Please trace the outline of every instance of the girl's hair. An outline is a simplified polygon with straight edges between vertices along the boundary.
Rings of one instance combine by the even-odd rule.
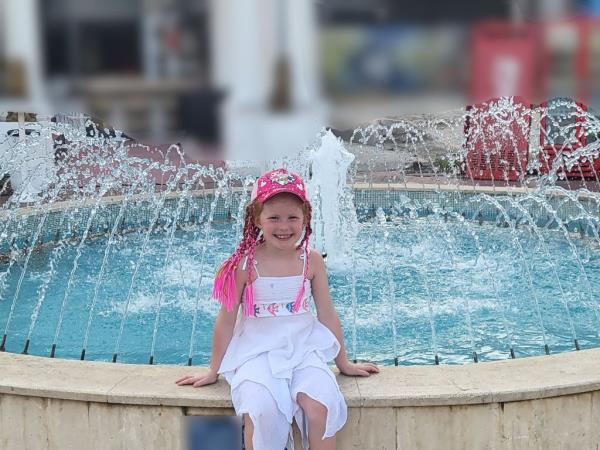
[[[240,261],[247,256],[247,279],[243,301],[244,305],[244,315],[249,316],[254,314],[254,296],[251,275],[254,262],[254,255],[257,245],[265,240],[260,235],[260,230],[256,224],[256,220],[262,211],[264,204],[255,199],[246,206],[242,239],[235,251],[220,267],[216,274],[212,294],[228,311],[232,311],[237,298],[235,274]],[[305,265],[301,287],[292,308],[292,312],[297,312],[300,307],[305,291],[305,283],[309,267],[309,239],[312,232],[311,224],[312,214],[312,208],[309,202],[293,194],[282,194],[276,195],[293,195],[302,205],[305,226],[303,236],[297,248],[304,247]]]

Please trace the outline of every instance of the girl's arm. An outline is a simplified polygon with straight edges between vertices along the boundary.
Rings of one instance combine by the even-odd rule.
[[[232,338],[240,302],[246,279],[246,272],[239,267],[236,271],[236,294],[238,298],[232,311],[228,311],[222,305],[215,321],[212,344],[212,354],[211,361],[208,372],[196,376],[192,375],[186,375],[177,380],[175,384],[182,385],[192,384],[194,387],[198,387],[211,384],[216,382],[218,378],[218,370],[227,349]]]
[[[372,373],[380,372],[376,365],[369,363],[354,364],[349,361],[345,349],[344,340],[339,318],[334,306],[330,295],[325,264],[321,255],[316,250],[311,250],[310,255],[310,266],[313,273],[313,277],[311,281],[313,296],[317,310],[317,319],[324,325],[335,335],[340,345],[340,350],[335,360],[336,365],[341,373],[348,375],[368,376]]]

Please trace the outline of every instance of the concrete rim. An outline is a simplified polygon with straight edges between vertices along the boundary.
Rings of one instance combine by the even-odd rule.
[[[381,367],[381,373],[367,378],[346,377],[336,372],[340,387],[350,407],[387,407],[461,405],[519,401],[559,396],[600,390],[600,348],[551,355],[499,361],[460,365]],[[206,367],[164,366],[137,365],[105,362],[66,360],[9,353],[0,353],[0,392],[6,394],[119,404],[176,406],[194,408],[232,408],[229,387],[222,377],[215,385],[199,388],[177,386],[174,381],[184,374],[202,372]]]

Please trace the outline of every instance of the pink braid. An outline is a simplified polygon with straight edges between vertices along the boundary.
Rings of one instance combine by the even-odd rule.
[[[254,254],[254,249],[257,245],[259,230],[254,223],[253,217],[254,203],[250,203],[246,208],[245,222],[242,240],[233,254],[221,266],[217,272],[213,286],[212,297],[218,300],[225,307],[227,311],[232,311],[237,298],[235,274],[239,263],[243,257],[247,255],[249,250]],[[251,291],[250,298],[253,307],[253,296]],[[246,304],[245,314],[249,311]]]
[[[249,250],[247,254],[247,281],[245,290],[244,309],[244,313],[246,316],[250,316],[254,315],[254,293],[252,279],[251,275],[254,264],[255,259],[254,258],[255,249],[259,242],[258,238],[251,243]]]
[[[301,286],[298,294],[292,307],[292,313],[298,312],[305,294],[305,284],[309,270],[310,253],[309,244],[309,238],[312,232],[311,223],[312,209],[309,202],[305,202],[305,219],[307,223],[305,229],[304,237],[303,238],[299,245],[299,248],[304,246],[305,267],[303,273],[303,277]]]
[[[307,274],[309,269],[309,259],[308,238],[304,242],[305,267],[305,269],[303,272],[303,277],[300,289],[292,307],[292,312],[294,313],[298,312],[304,298],[305,290],[305,283],[307,278]]]

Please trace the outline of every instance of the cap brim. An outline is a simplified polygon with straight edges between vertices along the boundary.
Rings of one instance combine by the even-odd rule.
[[[305,201],[307,200],[305,196],[300,195],[297,191],[288,189],[284,186],[280,187],[282,188],[276,188],[269,191],[260,197],[259,201],[264,202],[276,195],[283,193],[288,193],[293,195],[297,197],[304,202]]]

